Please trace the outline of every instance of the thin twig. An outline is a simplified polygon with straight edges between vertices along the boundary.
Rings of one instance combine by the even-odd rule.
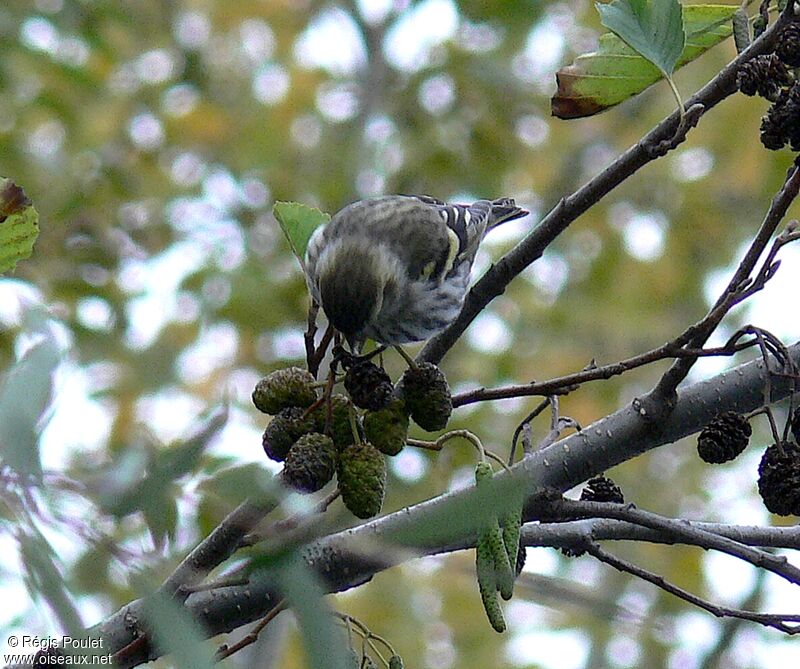
[[[683,539],[691,538],[691,543],[709,549],[717,550],[769,571],[796,585],[800,585],[800,569],[790,564],[785,557],[771,554],[704,530],[689,524],[677,522],[654,513],[638,509],[632,505],[615,504],[562,499],[550,504],[555,517],[566,519],[589,518],[612,518],[626,521],[654,529],[671,532]],[[547,520],[553,519],[548,516]]]
[[[774,272],[759,272],[756,279],[748,287],[747,282],[758,261],[788,209],[800,190],[800,170],[795,163],[790,169],[783,185],[773,199],[761,226],[728,284],[706,317],[700,323],[686,345],[695,348],[702,347],[732,306],[750,296],[753,288],[760,289]],[[657,415],[652,406],[656,404],[667,405],[672,403],[677,385],[685,379],[697,359],[691,357],[676,360],[656,386],[643,401],[651,405],[648,411],[651,416]],[[768,257],[764,267],[772,267],[771,257]]]
[[[246,585],[249,581],[249,577],[245,576],[239,576],[235,574],[227,574],[226,576],[217,580],[207,582],[193,585],[185,585],[180,587],[179,592],[186,595],[201,592],[209,591],[221,588],[230,587],[241,585]]]
[[[530,423],[539,415],[540,415],[549,404],[552,399],[548,398],[544,400],[519,423],[514,432],[512,439],[512,443],[508,460],[509,467],[513,464],[518,440],[526,427],[530,428]]]
[[[546,248],[581,215],[644,166],[660,156],[653,148],[674,137],[679,125],[680,114],[676,111],[662,121],[641,140],[618,157],[612,164],[573,193],[559,201],[542,220],[537,227],[487,271],[468,293],[464,306],[457,319],[441,333],[427,342],[416,360],[438,363],[461,336],[466,329],[491,300],[503,293],[509,283],[527,267],[541,256]],[[700,104],[704,114],[736,91],[736,75],[742,64],[773,49],[780,31],[791,18],[783,14],[778,20],[706,85],[686,102],[688,109]]]
[[[550,396],[563,393],[567,389],[571,390],[584,383],[597,380],[605,380],[642,366],[648,365],[661,360],[697,356],[731,356],[755,344],[755,342],[739,343],[728,346],[706,349],[680,349],[680,342],[685,336],[685,332],[674,340],[651,350],[624,360],[602,366],[595,366],[573,373],[544,381],[490,388],[483,387],[452,396],[452,400],[454,408],[478,402],[527,396]],[[537,407],[537,415],[544,409]],[[524,419],[519,428],[525,423]],[[697,327],[693,325],[690,329]]]
[[[196,547],[186,557],[161,586],[160,591],[170,596],[174,596],[179,603],[184,602],[189,593],[182,590],[186,586],[190,587],[199,583],[215,568],[233,554],[239,546],[242,538],[256,527],[266,515],[279,505],[277,498],[263,503],[257,503],[248,500],[242,503],[233,511]]]
[[[407,444],[417,447],[435,451],[439,451],[447,441],[457,438],[462,438],[468,441],[478,450],[481,460],[485,460],[487,454],[479,437],[467,429],[450,430],[439,437],[433,442],[408,438]]]
[[[720,618],[730,617],[743,619],[776,629],[791,635],[800,632],[800,625],[796,624],[790,626],[789,622],[800,623],[800,614],[768,614],[746,611],[715,604],[671,583],[661,576],[653,573],[634,564],[610,554],[595,544],[591,543],[584,547],[586,551],[597,559],[623,572],[628,573],[653,584],[665,591]]]
[[[232,655],[242,649],[256,642],[261,631],[280,613],[286,608],[285,600],[280,600],[253,628],[251,631],[236,643],[231,646],[223,645],[217,651],[214,659],[218,662]]]
[[[338,487],[322,499],[309,511],[296,514],[285,519],[280,520],[265,528],[263,532],[253,532],[243,536],[241,546],[252,546],[259,542],[279,535],[283,533],[295,530],[305,521],[310,517],[319,514],[324,513],[327,509],[341,494]]]

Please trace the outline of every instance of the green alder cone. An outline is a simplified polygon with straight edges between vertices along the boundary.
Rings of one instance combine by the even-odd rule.
[[[258,382],[252,394],[252,400],[255,406],[262,412],[273,415],[288,407],[298,407],[307,408],[316,401],[315,379],[308,371],[298,367],[290,367],[272,372]]]
[[[364,519],[371,518],[380,512],[385,492],[386,478],[386,466],[383,454],[368,442],[351,444],[340,453],[337,474],[339,488],[344,505],[357,517]]]
[[[476,486],[480,488],[487,481],[491,480],[493,476],[493,471],[490,464],[488,462],[482,461],[477,464],[475,470],[475,474]]]
[[[423,429],[430,432],[441,430],[446,427],[452,412],[452,399],[450,389],[445,376],[437,366],[430,363],[425,362],[420,364],[415,368],[410,368],[405,371],[398,385],[398,394],[405,402],[407,410],[414,421]]]
[[[364,417],[364,429],[367,440],[383,453],[390,456],[397,455],[405,445],[408,436],[409,418],[405,410],[405,406],[403,400],[395,399],[386,408],[376,411],[367,411]]]
[[[389,660],[388,665],[389,669],[404,669],[404,664],[401,656],[397,655],[392,655]]]
[[[313,493],[325,486],[333,477],[336,470],[337,450],[331,438],[318,433],[312,433],[301,436],[290,449],[287,455],[281,475],[284,483],[302,493]]]
[[[499,633],[504,633],[506,626],[498,596],[493,553],[488,537],[484,533],[480,533],[476,549],[476,572],[481,599],[488,619],[493,629]]]
[[[330,423],[330,435],[338,450],[342,450],[356,441],[353,431],[350,418],[351,412],[355,410],[351,401],[342,394],[335,394],[330,399],[331,418]],[[312,412],[319,432],[326,433],[325,429],[328,421],[328,403],[324,402]],[[361,428],[356,417],[356,422],[361,433]]]
[[[305,409],[298,407],[289,407],[279,411],[267,426],[262,438],[262,445],[265,452],[270,459],[280,462],[285,459],[292,445],[302,436],[316,430],[315,421],[310,417],[304,417]]]

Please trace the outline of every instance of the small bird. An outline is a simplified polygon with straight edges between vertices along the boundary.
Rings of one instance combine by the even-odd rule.
[[[394,195],[356,201],[334,215],[330,222],[316,230],[309,241],[306,254],[306,273],[309,290],[333,326],[344,335],[353,350],[359,350],[367,337],[386,345],[396,345],[428,339],[448,326],[459,315],[468,287],[470,272],[478,247],[487,232],[502,223],[529,214],[510,198],[477,201],[470,205],[449,204],[431,197]]]

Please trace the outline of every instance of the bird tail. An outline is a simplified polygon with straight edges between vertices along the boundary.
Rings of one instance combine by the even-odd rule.
[[[516,205],[514,198],[500,198],[495,200],[491,201],[491,214],[487,231],[507,221],[513,220],[528,215],[528,211]]]

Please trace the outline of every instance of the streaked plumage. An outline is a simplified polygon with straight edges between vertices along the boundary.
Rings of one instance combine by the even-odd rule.
[[[307,279],[310,291],[332,324],[355,346],[366,338],[390,345],[424,340],[443,330],[460,312],[467,289],[471,267],[480,243],[487,232],[500,223],[527,215],[526,211],[516,206],[513,199],[480,200],[470,205],[453,205],[425,196],[387,196],[355,202],[345,207],[311,237],[306,255]]]

